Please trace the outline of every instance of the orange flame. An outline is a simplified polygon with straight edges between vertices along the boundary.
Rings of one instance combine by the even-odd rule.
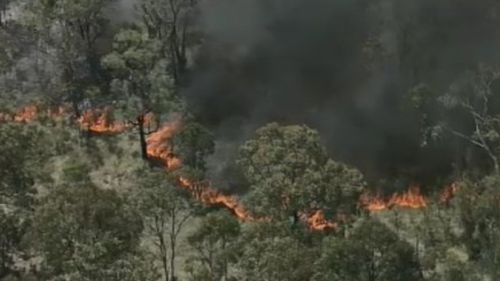
[[[459,189],[458,183],[454,182],[447,186],[440,195],[439,197],[439,201],[446,204],[453,198],[458,191]]]
[[[419,185],[412,185],[405,193],[396,193],[389,197],[385,197],[377,193],[375,195],[368,191],[361,195],[358,203],[359,207],[366,209],[372,212],[381,211],[393,208],[394,207],[417,209],[426,207],[428,200],[421,192]],[[458,190],[458,184],[454,183],[446,187],[439,197],[439,201],[442,203],[448,203],[454,196]]]
[[[224,194],[217,190],[211,187],[210,183],[206,182],[195,182],[183,177],[179,178],[180,185],[190,191],[196,199],[207,205],[221,205],[233,212],[235,216],[242,220],[254,220],[254,219],[245,208],[239,201],[237,197]]]
[[[389,197],[388,199],[378,194],[374,196],[368,192],[361,195],[360,200],[360,206],[365,208],[370,211],[380,211],[393,208],[394,207],[398,207],[415,209],[422,208],[427,206],[426,198],[421,194],[420,187],[417,185],[412,185],[407,192],[401,193],[396,193]]]
[[[38,107],[34,105],[29,105],[18,109],[14,115],[13,120],[16,122],[21,122],[26,123],[34,121],[37,117],[39,113]]]
[[[122,122],[114,121],[112,117],[113,115],[111,108],[105,108],[103,109],[96,109],[85,111],[77,121],[81,128],[90,132],[98,134],[116,134],[124,132],[129,126]],[[29,105],[20,108],[11,114],[7,113],[0,113],[0,122],[6,122],[29,123],[38,120],[42,115],[54,120],[60,119],[70,115],[70,111],[69,106],[60,106],[55,108],[43,109],[43,107],[38,105]]]
[[[85,111],[78,120],[81,128],[95,134],[118,134],[123,132],[129,128],[127,124],[123,122],[118,122],[113,120],[113,114],[111,108],[108,107],[101,110],[98,109]]]
[[[326,219],[324,212],[321,210],[317,210],[317,211],[310,213],[304,213],[300,215],[301,219],[307,223],[312,230],[316,230],[323,231],[329,229],[336,229],[339,225],[335,222],[330,221]]]
[[[179,177],[179,185],[189,191],[194,198],[205,204],[212,205],[221,205],[230,210],[241,220],[252,220],[267,221],[269,218],[254,218],[238,199],[236,196],[226,195],[211,186],[210,182],[196,182],[184,177]],[[182,124],[179,120],[164,124],[146,139],[148,156],[159,161],[169,172],[182,167],[182,160],[172,152],[171,139],[182,128]],[[386,210],[395,207],[410,208],[415,209],[427,207],[427,200],[421,193],[419,185],[413,185],[405,193],[397,193],[387,197],[383,196],[379,193],[366,192],[361,195],[358,203],[359,207],[373,212]],[[112,111],[110,107],[102,109],[95,109],[84,112],[77,121],[81,128],[96,134],[119,134],[130,128],[128,124],[114,120]],[[42,111],[39,106],[30,105],[20,108],[14,114],[0,113],[0,122],[16,122],[27,123],[38,119]],[[322,209],[310,212],[301,212],[298,217],[307,224],[313,230],[337,229],[338,223],[327,220]],[[454,182],[442,192],[439,198],[439,202],[446,203],[452,199],[458,190],[458,185]],[[70,111],[67,106],[62,106],[55,109],[49,109],[46,113],[49,118],[55,119],[68,116]],[[144,115],[144,126],[158,126],[158,121],[152,113]]]
[[[159,160],[169,171],[174,170],[180,168],[182,165],[182,161],[172,152],[171,141],[172,137],[179,131],[182,125],[180,121],[173,121],[165,124],[156,131],[149,135],[146,141],[147,145],[147,152],[149,157]]]
[[[18,109],[13,113],[6,113],[0,112],[0,123],[3,122],[29,123],[37,120],[42,116],[57,120],[69,115],[69,110],[67,106],[60,106],[55,108],[51,108],[45,109],[40,106],[36,105],[27,105],[29,106],[24,106]]]

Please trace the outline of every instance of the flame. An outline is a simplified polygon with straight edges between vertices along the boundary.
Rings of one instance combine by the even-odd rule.
[[[111,108],[107,107],[103,109],[88,110],[84,112],[78,120],[78,122],[81,128],[95,134],[118,134],[123,132],[129,128],[129,125],[123,122],[118,122],[113,120],[113,114]]]
[[[0,123],[5,122],[28,123],[33,122],[37,120],[42,116],[47,117],[54,120],[59,120],[65,117],[70,115],[68,106],[61,106],[53,108],[44,108],[38,105],[29,105],[18,108],[14,113],[10,113],[0,112]]]
[[[179,131],[182,126],[182,122],[178,121],[172,121],[174,122],[169,122],[160,127],[158,130],[149,135],[146,141],[147,145],[147,153],[150,158],[159,160],[167,169],[171,171],[179,168],[183,165],[181,159],[174,155],[171,145],[171,140],[174,135]]]
[[[323,231],[329,229],[336,229],[339,225],[335,222],[327,220],[323,211],[322,210],[318,210],[311,213],[302,213],[299,217],[309,225],[310,229],[314,230]]]
[[[21,108],[17,110],[14,116],[13,120],[16,122],[21,122],[26,123],[34,121],[37,117],[39,113],[38,107],[34,105],[30,105]]]
[[[378,193],[374,196],[369,192],[362,194],[360,198],[360,205],[368,210],[373,212],[378,211],[389,209],[396,207],[415,209],[423,208],[427,206],[427,200],[421,193],[419,185],[411,185],[407,192],[401,193],[396,193],[391,196],[387,199],[382,196]]]
[[[178,120],[166,123],[148,137],[146,141],[147,143],[147,153],[150,158],[159,160],[164,167],[169,171],[175,170],[182,167],[182,160],[173,153],[171,144],[171,140],[182,127],[182,122]],[[210,182],[199,182],[193,181],[185,177],[179,177],[178,181],[180,186],[186,189],[192,194],[194,198],[207,205],[221,205],[230,210],[241,220],[253,220],[249,213],[235,196],[226,195],[211,186]]]
[[[180,177],[179,180],[181,186],[186,189],[189,190],[194,197],[201,202],[208,205],[221,205],[233,212],[235,216],[244,221],[255,220],[246,209],[240,202],[236,196],[226,195],[214,188],[212,188],[210,182],[194,182],[184,177]]]
[[[182,127],[180,119],[159,126],[158,120],[154,114],[149,113],[144,116],[144,124],[147,128],[158,127],[156,131],[150,134],[146,140],[147,146],[147,153],[150,158],[157,160],[169,171],[175,170],[182,167],[182,160],[174,154],[172,147],[171,140]],[[189,191],[194,198],[207,205],[221,205],[230,210],[235,216],[244,221],[255,220],[268,222],[269,218],[254,218],[236,196],[224,194],[206,181],[194,181],[184,177],[178,177],[179,185]],[[382,211],[396,207],[416,209],[427,207],[427,198],[421,193],[420,186],[412,185],[406,192],[394,194],[388,197],[383,196],[379,193],[365,192],[360,196],[358,206],[373,212]],[[103,109],[95,109],[84,112],[77,122],[81,128],[95,134],[118,134],[128,130],[131,126],[123,122],[114,120],[112,109],[108,107]],[[37,120],[43,112],[50,118],[55,119],[69,116],[71,111],[67,105],[44,111],[38,105],[29,105],[20,108],[14,113],[0,113],[0,122],[16,122],[27,123]],[[334,229],[338,228],[338,223],[327,219],[322,209],[308,212],[299,212],[299,218],[313,230],[321,230]],[[458,190],[458,184],[453,183],[446,187],[439,197],[439,202],[446,203],[452,199]],[[338,217],[335,221],[346,221],[345,218]]]
[[[447,204],[455,195],[458,192],[459,188],[458,183],[454,182],[447,186],[440,195],[439,197],[439,201],[442,203]]]
[[[113,120],[113,114],[111,108],[108,107],[103,109],[96,109],[85,111],[77,121],[81,128],[90,132],[97,134],[116,134],[124,132],[129,126],[123,122],[118,122]],[[71,115],[71,111],[68,105],[59,106],[59,107],[45,109],[39,105],[27,105],[29,106],[24,106],[18,109],[13,113],[0,113],[0,122],[7,122],[28,123],[33,122],[44,116],[54,120],[58,120]]]
[[[375,195],[368,191],[361,195],[358,203],[359,207],[366,209],[372,212],[382,211],[396,207],[414,209],[426,208],[428,200],[421,192],[420,186],[416,185],[412,185],[405,193],[396,193],[389,197],[383,197],[380,193],[376,193]],[[458,183],[452,183],[444,189],[439,196],[439,201],[442,203],[448,203],[454,196],[458,190]]]

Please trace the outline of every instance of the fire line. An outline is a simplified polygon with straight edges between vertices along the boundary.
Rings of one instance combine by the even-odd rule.
[[[221,205],[228,209],[238,218],[243,221],[264,220],[253,217],[250,213],[235,196],[224,194],[215,188],[208,182],[196,182],[184,177],[178,177],[179,186],[188,190],[196,200],[208,205]],[[394,207],[416,209],[425,208],[429,201],[421,192],[420,186],[412,184],[406,192],[393,194],[387,198],[379,193],[373,193],[369,191],[362,193],[359,199],[358,207],[373,212],[385,211]],[[179,119],[162,125],[146,139],[148,156],[153,159],[158,160],[167,171],[172,171],[182,167],[182,160],[174,154],[170,145],[170,140],[182,129],[182,123]],[[129,124],[114,120],[112,108],[108,107],[101,109],[94,109],[83,112],[77,122],[81,129],[97,135],[114,135],[122,133],[131,128]],[[13,113],[0,113],[0,123],[4,122],[30,123],[44,116],[54,120],[67,118],[71,111],[68,106],[62,106],[55,109],[43,110],[38,105],[29,105],[20,108]],[[328,220],[322,210],[318,210],[310,212],[303,212],[299,214],[300,219],[308,225],[313,230],[321,230],[334,229],[338,228],[338,223]],[[440,195],[438,200],[442,203],[447,203],[452,199],[458,190],[458,185],[452,182]],[[157,119],[149,114],[146,119],[148,123]]]

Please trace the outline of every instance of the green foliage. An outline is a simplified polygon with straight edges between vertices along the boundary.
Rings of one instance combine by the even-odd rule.
[[[316,263],[316,273],[313,280],[318,281],[332,281],[337,280],[341,281],[381,280],[386,281],[397,280],[401,281],[422,280],[419,270],[419,266],[415,258],[415,254],[411,246],[407,243],[399,239],[398,236],[381,223],[373,219],[363,220],[358,226],[353,229],[352,234],[346,238],[338,238],[332,237],[326,238],[321,258]]]
[[[44,132],[40,130],[35,126],[30,126],[26,127],[18,125],[6,125],[0,125],[0,143],[3,143],[0,147],[0,203],[6,204],[7,203],[19,206],[28,207],[32,200],[32,196],[34,191],[33,186],[35,179],[44,162],[49,155],[43,146]]]
[[[101,83],[99,60],[99,53],[96,47],[98,39],[102,37],[107,26],[108,21],[104,14],[105,9],[113,0],[43,0],[39,1],[30,1],[24,10],[24,24],[36,34],[40,46],[39,50],[51,53],[50,57],[42,57],[42,62],[48,67],[44,69],[38,69],[37,75],[41,82],[37,91],[42,91],[44,100],[48,103],[58,105],[62,102],[68,102],[72,104],[73,110],[78,113],[82,102],[90,98],[87,89],[91,89]]]
[[[197,28],[197,8],[198,0],[172,0],[168,1],[156,0],[138,0],[142,22],[147,29],[148,34],[153,38],[157,39],[161,46],[161,55],[168,60],[167,67],[169,73],[172,77],[176,85],[180,85],[183,74],[187,71],[188,57],[188,48],[194,46],[198,43],[201,37]]]
[[[0,235],[0,279],[11,273],[15,272],[14,263],[14,256],[18,251],[21,245],[21,241],[28,225],[25,214],[20,211],[9,210],[8,212],[1,204],[0,207],[0,224],[1,228]]]
[[[367,101],[348,96],[365,88],[356,76],[332,76],[333,80],[322,84],[322,75],[292,84],[308,89],[314,79],[314,90],[335,89],[345,91],[338,103],[363,112],[360,127],[373,124],[382,131],[380,141],[390,143],[397,132],[387,132],[400,122],[388,123],[383,113],[377,120],[364,120],[373,116],[372,104],[391,113],[410,110],[407,124],[420,125],[422,150],[400,156],[410,162],[420,162],[428,147],[457,149],[454,162],[470,161],[465,174],[469,175],[477,169],[483,177],[493,169],[496,173],[480,179],[465,178],[455,201],[445,207],[430,203],[426,210],[420,211],[411,230],[402,230],[400,216],[391,222],[356,216],[359,193],[365,184],[361,171],[330,159],[317,131],[303,125],[283,126],[273,123],[262,128],[241,147],[237,167],[249,184],[249,193],[241,195],[246,207],[260,219],[243,223],[227,212],[210,213],[203,218],[193,218],[198,204],[193,204],[188,191],[179,187],[179,174],[194,181],[205,181],[206,157],[214,152],[214,135],[200,123],[189,119],[186,102],[177,95],[191,78],[219,79],[219,75],[203,75],[206,71],[230,69],[265,88],[269,82],[253,76],[258,60],[280,53],[281,59],[302,59],[293,47],[291,52],[280,52],[280,44],[294,36],[273,36],[289,29],[287,14],[296,7],[272,2],[248,6],[250,18],[243,18],[243,27],[259,30],[263,25],[269,33],[256,45],[251,43],[263,34],[233,37],[233,29],[220,28],[219,23],[197,18],[202,10],[211,19],[226,3],[198,7],[198,0],[136,0],[137,25],[114,22],[113,0],[0,0],[0,73],[2,112],[18,102],[28,103],[26,95],[36,93],[35,99],[54,105],[70,102],[76,114],[90,106],[111,105],[120,118],[139,128],[142,155],[147,158],[147,135],[156,130],[145,118],[151,112],[160,120],[173,113],[181,114],[186,125],[169,141],[174,153],[183,160],[183,168],[171,173],[146,167],[134,172],[137,179],[129,201],[122,196],[128,189],[105,190],[95,186],[89,175],[97,165],[103,165],[105,177],[113,167],[129,167],[125,156],[107,160],[99,152],[101,141],[87,140],[85,149],[77,148],[76,131],[64,127],[74,120],[73,115],[63,127],[49,116],[43,116],[34,124],[0,124],[0,279],[25,279],[21,271],[35,263],[40,263],[41,271],[36,280],[69,281],[176,281],[180,275],[175,265],[187,258],[185,272],[192,281],[262,280],[267,281],[407,281],[417,280],[440,281],[500,280],[500,226],[499,191],[500,113],[498,109],[499,68],[481,65],[473,71],[463,71],[475,63],[475,56],[462,57],[460,44],[463,28],[495,33],[498,25],[499,4],[448,0],[380,1],[341,1],[341,8],[359,10],[361,16],[351,21],[356,32],[332,29],[334,36],[354,35],[356,43],[337,49],[345,64],[365,64],[366,69],[347,73],[366,74],[382,91]],[[342,217],[352,221],[337,221],[343,231],[315,232],[296,222],[299,213],[323,210],[328,219]],[[252,18],[262,8],[272,16],[278,8],[280,17],[255,26]],[[299,71],[290,71],[298,78],[310,69],[330,69],[328,64],[304,61]],[[126,137],[118,145],[110,138],[108,153],[128,150]],[[241,80],[207,83],[220,86],[222,92],[240,85]],[[189,75],[189,65],[199,63],[200,75]],[[189,224],[199,222],[187,239],[183,234]],[[481,44],[481,61],[493,57]],[[185,241],[190,245],[192,252],[177,251]],[[465,43],[468,52],[481,38]],[[438,51],[451,46],[453,50],[443,57]],[[35,250],[28,261],[25,244]],[[17,6],[11,16],[6,13],[11,3]],[[378,80],[378,70],[392,81]],[[202,29],[212,35],[200,40]],[[53,177],[59,185],[47,188]],[[476,156],[478,165],[469,160],[469,154]],[[410,129],[410,136],[415,138],[418,131]],[[287,87],[270,87],[275,92]],[[499,40],[487,38],[493,45]],[[461,57],[451,61],[444,57]],[[276,48],[265,48],[269,42]],[[449,86],[450,77],[457,77]]]
[[[72,163],[65,166],[62,171],[62,180],[71,185],[81,185],[81,184],[85,185],[90,183],[91,181],[89,174],[91,171],[91,167],[87,163],[79,162],[75,162],[77,163]]]
[[[288,281],[294,281],[309,280],[314,272],[314,268],[310,265],[315,261],[317,249],[304,244],[289,236],[276,236],[271,234],[267,234],[259,238],[260,235],[254,236],[253,239],[243,241],[243,252],[238,264],[238,272],[241,272],[241,280],[249,280]],[[244,239],[251,238],[246,234]]]
[[[144,167],[138,171],[139,178],[138,187],[136,191],[135,198],[138,209],[141,213],[148,238],[154,241],[153,253],[161,267],[165,280],[175,281],[176,276],[177,250],[180,235],[189,219],[192,217],[194,209],[187,197],[178,186],[175,185],[176,179],[170,175],[167,175],[164,170],[154,170],[149,167]]]
[[[249,206],[255,214],[262,216],[271,216],[283,219],[296,212],[314,209],[324,209],[332,213],[342,212],[351,213],[355,207],[355,199],[364,186],[363,177],[359,171],[334,161],[329,158],[317,132],[305,126],[280,126],[276,123],[272,123],[258,130],[255,136],[241,147],[238,163],[251,186],[250,192],[245,196]]]
[[[41,200],[40,204],[35,210],[35,215],[33,219],[33,245],[43,259],[42,270],[47,278],[61,278],[65,276],[71,276],[71,280],[122,280],[114,279],[113,268],[136,250],[143,227],[139,214],[128,206],[124,200],[116,192],[109,190],[101,190],[93,186],[75,188],[61,187],[55,188]]]
[[[186,262],[186,271],[189,275],[191,281],[212,281],[233,280],[230,266],[237,261],[238,251],[236,240],[240,232],[240,226],[238,221],[231,215],[225,211],[218,213],[212,213],[206,216],[194,233],[188,237],[188,241],[191,247],[195,250],[195,254],[190,257]]]
[[[121,30],[115,35],[113,46],[113,51],[107,55],[102,60],[102,65],[111,73],[114,78],[111,84],[111,88],[119,102],[118,107],[122,108],[125,115],[130,120],[135,121],[138,116],[142,116],[149,112],[159,113],[168,112],[174,109],[182,112],[182,109],[179,101],[173,94],[174,92],[169,75],[165,71],[165,61],[159,54],[160,45],[139,28]]]
[[[183,127],[180,132],[175,135],[172,140],[173,152],[183,160],[183,164],[187,165],[196,170],[204,171],[206,168],[206,157],[214,152],[214,136],[209,130],[200,124],[195,122],[190,122]]]
[[[499,234],[500,226],[500,211],[498,201],[500,197],[498,186],[500,183],[500,179],[498,175],[492,175],[479,180],[474,180],[466,179],[460,183],[461,189],[458,200],[460,207],[460,218],[463,229],[462,241],[466,248],[470,260],[479,264],[486,274],[495,279],[500,278],[500,271],[498,270],[500,263],[497,257],[500,253],[500,238]]]

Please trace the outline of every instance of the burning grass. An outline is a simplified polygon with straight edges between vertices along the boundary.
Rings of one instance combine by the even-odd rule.
[[[235,216],[244,221],[253,220],[267,220],[267,218],[254,218],[236,196],[224,194],[207,181],[194,181],[185,177],[179,177],[178,181],[180,186],[188,190],[196,200],[208,205],[220,205],[231,211]],[[168,171],[176,170],[182,167],[182,160],[174,154],[171,143],[173,138],[183,126],[182,121],[178,119],[158,126],[158,129],[149,135],[146,140],[148,157],[161,165]],[[411,185],[406,192],[396,193],[386,197],[380,193],[364,192],[359,199],[358,206],[371,212],[378,212],[391,209],[396,207],[401,208],[418,209],[427,207],[429,199],[421,193],[421,188],[417,185]],[[79,128],[95,135],[115,135],[123,133],[133,127],[125,122],[114,119],[113,110],[110,107],[85,111],[76,121]],[[13,113],[0,113],[0,122],[8,122],[29,123],[37,120],[43,116],[56,120],[63,119],[71,115],[69,107],[63,106],[52,109],[43,109],[39,106],[31,105],[20,108]],[[314,230],[336,229],[338,222],[328,220],[322,210],[299,213],[299,218]],[[451,200],[458,189],[457,184],[451,184],[439,195],[439,202],[446,203]],[[146,118],[147,124],[158,124],[157,118],[151,114],[147,114]]]

